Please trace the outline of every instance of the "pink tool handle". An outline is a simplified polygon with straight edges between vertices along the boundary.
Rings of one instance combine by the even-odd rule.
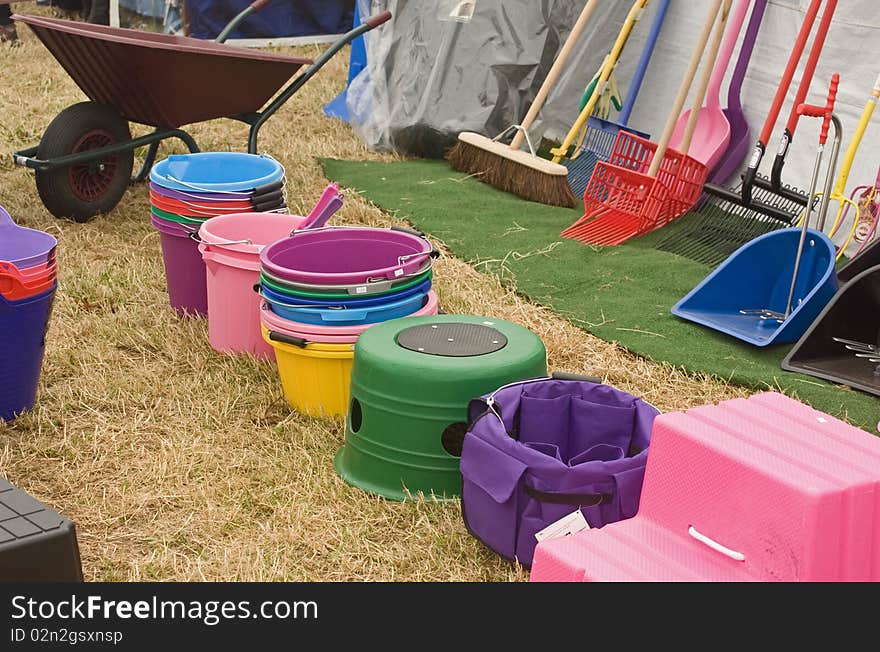
[[[769,141],[777,118],[794,75],[822,1],[823,0],[812,0],[796,40],[772,104],[771,109],[765,121],[759,140],[765,146]]]
[[[722,46],[712,73],[708,90],[707,107],[720,107],[720,88],[729,66],[730,61],[750,4],[750,0],[739,0],[729,21]]]
[[[823,122],[820,137],[820,145],[825,145],[827,138],[834,108],[839,84],[839,74],[835,72],[831,79],[825,107],[801,103],[796,108],[797,115],[805,115],[809,117],[823,117]]]

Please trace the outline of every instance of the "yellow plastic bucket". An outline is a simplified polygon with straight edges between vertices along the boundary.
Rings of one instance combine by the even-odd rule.
[[[310,416],[342,416],[346,414],[349,401],[351,369],[354,355],[354,344],[339,344],[309,343],[302,347],[269,339],[269,331],[262,325],[261,330],[264,340],[274,348],[280,377],[286,400],[293,409]]]

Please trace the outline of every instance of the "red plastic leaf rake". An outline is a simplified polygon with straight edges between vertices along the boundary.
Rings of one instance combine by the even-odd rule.
[[[716,19],[718,24],[700,86],[682,146],[686,152],[696,126],[696,117],[706,91],[713,63],[718,51],[732,0],[716,0],[706,20],[660,141],[657,145],[644,138],[623,131],[619,133],[609,163],[597,163],[585,193],[585,215],[562,232],[562,236],[589,244],[607,246],[620,244],[633,237],[659,228],[687,211],[697,200],[708,172],[705,166],[683,153],[667,147],[677,120],[683,107]]]
[[[601,162],[596,165],[585,193],[585,215],[563,232],[562,236],[597,245],[616,245],[668,222],[675,217],[675,203],[672,197],[672,189],[679,187],[677,180],[680,171],[686,164],[686,157],[675,150],[667,150],[666,156],[656,157],[657,145],[642,137],[621,131],[618,136],[612,155],[608,163]],[[658,170],[652,171],[653,161],[658,161]]]

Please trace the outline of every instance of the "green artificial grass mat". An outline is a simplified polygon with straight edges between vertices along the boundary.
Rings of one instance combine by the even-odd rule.
[[[830,384],[809,376],[783,371],[779,364],[791,345],[760,349],[703,327],[672,317],[670,308],[706,277],[711,268],[653,247],[674,228],[684,228],[690,215],[661,230],[615,247],[597,248],[559,237],[560,232],[580,216],[582,211],[552,207],[524,201],[450,169],[444,161],[400,161],[391,163],[321,159],[327,177],[356,190],[385,211],[410,221],[415,227],[443,241],[456,256],[515,284],[518,293],[549,307],[578,326],[604,340],[614,342],[632,352],[656,361],[665,361],[693,373],[704,373],[757,390],[780,390],[830,414],[844,418],[875,434],[880,410],[880,402],[872,396]]]

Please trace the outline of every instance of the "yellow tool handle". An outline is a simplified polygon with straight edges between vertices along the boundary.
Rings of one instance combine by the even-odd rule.
[[[655,179],[666,152],[678,118],[683,108],[711,33],[714,23],[722,4],[722,0],[714,0],[705,22],[682,82],[658,144],[647,175]]]
[[[599,4],[600,0],[589,0],[585,6],[549,72],[536,97],[528,111],[510,146],[513,150],[519,150],[525,140],[525,132],[530,128],[544,104],[550,91],[555,84],[576,44],[584,30],[590,18]]]
[[[833,191],[832,196],[842,196],[845,192],[845,188],[852,165],[864,134],[870,121],[880,95],[880,74],[878,76],[871,94],[864,108],[859,121],[845,153],[843,162]]]
[[[606,58],[602,67],[598,83],[587,104],[568,133],[563,143],[559,148],[552,150],[554,163],[560,163],[581,130],[587,122],[594,110],[599,97],[605,91],[605,86],[615,67],[630,34],[646,5],[648,0],[637,0],[631,8],[614,44],[611,52]]]

